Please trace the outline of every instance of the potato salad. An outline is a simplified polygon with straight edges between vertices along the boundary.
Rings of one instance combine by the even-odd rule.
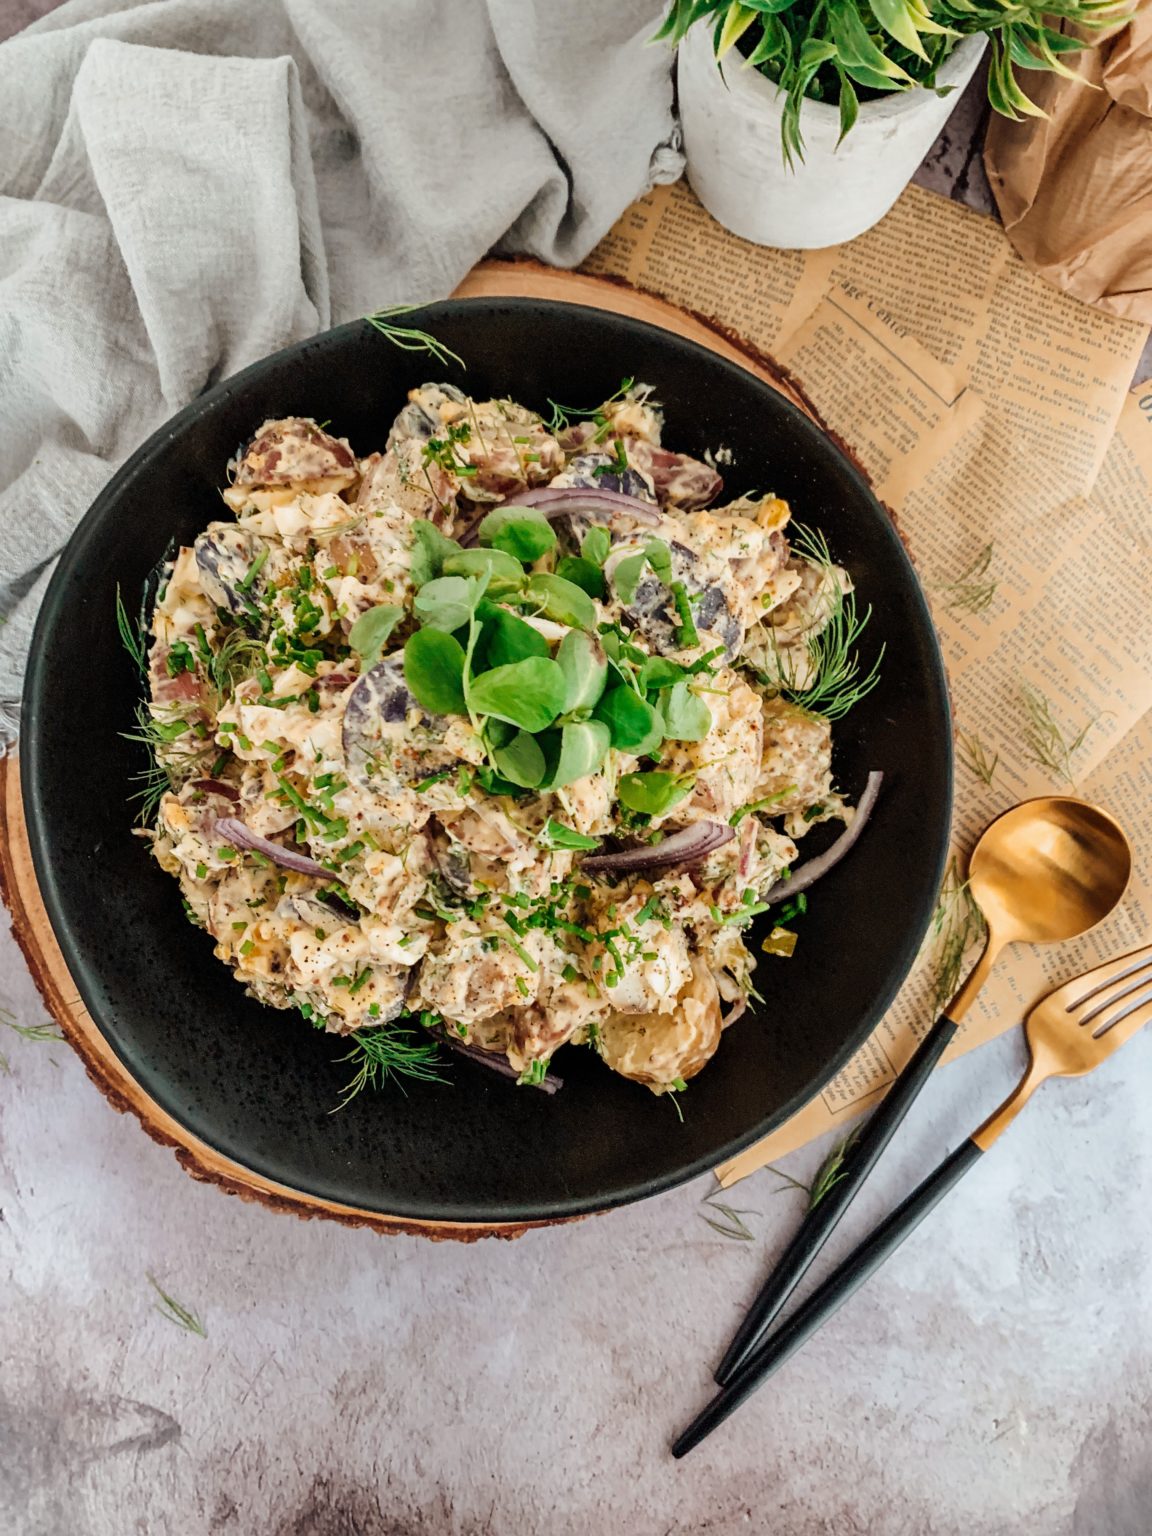
[[[851,583],[818,534],[791,530],[789,505],[771,493],[727,502],[718,469],[666,446],[651,390],[628,382],[600,407],[541,415],[508,399],[473,400],[448,383],[416,388],[376,446],[348,442],[334,424],[301,418],[265,421],[228,467],[221,514],[166,566],[150,620],[143,727],[163,776],[149,837],[156,860],[178,881],[187,912],[251,996],[328,1031],[376,1042],[384,1068],[424,1076],[433,1054],[454,1048],[528,1085],[551,1086],[549,1067],[560,1047],[585,1047],[611,1070],[658,1093],[677,1092],[707,1064],[754,989],[750,928],[757,918],[758,953],[790,955],[807,877],[790,872],[809,829],[831,818],[845,824],[835,850],[851,840],[854,812],[832,786],[832,725],[844,701],[828,678],[827,647],[850,622]]]

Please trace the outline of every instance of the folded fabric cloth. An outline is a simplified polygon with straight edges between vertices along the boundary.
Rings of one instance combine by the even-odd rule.
[[[0,739],[14,737],[23,669],[38,603],[68,533],[117,465],[163,420],[206,388],[259,357],[323,328],[383,307],[445,297],[489,249],[524,252],[561,267],[578,264],[633,199],[680,172],[667,48],[649,45],[663,0],[386,0],[76,0],[0,47],[0,617]]]

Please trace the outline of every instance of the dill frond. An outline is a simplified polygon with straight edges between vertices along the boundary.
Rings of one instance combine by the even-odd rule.
[[[958,989],[966,956],[973,945],[981,939],[985,930],[985,920],[970,891],[968,882],[962,879],[954,856],[949,862],[929,929],[929,943],[932,956],[932,1004],[937,1013],[945,1008]]]
[[[392,323],[395,318],[412,312],[419,306],[399,305],[365,316],[366,322],[401,350],[413,352],[425,352],[445,366],[454,361],[461,369],[466,369],[466,365],[456,353],[428,333],[417,329],[403,327]]]
[[[185,1331],[203,1338],[207,1337],[206,1330],[199,1316],[176,1301],[164,1291],[151,1273],[147,1273],[147,1279],[161,1300],[154,1307],[164,1318]]]
[[[32,1025],[21,1025],[6,1009],[0,1009],[0,1023],[24,1040],[32,1042],[61,1042],[64,1037],[54,1025],[47,1023]]]
[[[990,541],[978,554],[967,568],[952,582],[940,584],[937,590],[946,595],[945,606],[950,610],[962,610],[976,614],[988,608],[994,599],[998,588],[998,580],[987,575],[992,560],[995,546]]]
[[[776,1175],[782,1182],[773,1193],[781,1193],[790,1188],[794,1189],[807,1195],[811,1195],[811,1188],[776,1165],[770,1164],[762,1165]]]
[[[860,1132],[859,1127],[852,1131],[832,1148],[817,1172],[809,1193],[808,1209],[812,1210],[847,1173],[846,1159]]]
[[[331,1113],[343,1108],[366,1088],[379,1089],[390,1079],[395,1079],[402,1090],[400,1079],[406,1077],[414,1080],[441,1082],[447,1081],[437,1069],[441,1064],[435,1043],[420,1041],[412,1031],[392,1026],[356,1032],[352,1037],[352,1049],[337,1061],[353,1063],[355,1069],[339,1103]]]
[[[748,1215],[760,1216],[760,1212],[747,1209],[737,1209],[712,1197],[708,1197],[701,1202],[709,1210],[717,1213],[723,1220],[718,1220],[706,1215],[704,1211],[698,1213],[708,1226],[725,1238],[745,1242],[754,1240],[754,1234],[742,1217]]]
[[[140,802],[139,819],[143,825],[151,824],[164,793],[177,790],[187,780],[205,769],[217,751],[211,736],[203,740],[192,735],[192,723],[177,714],[166,720],[153,717],[145,700],[139,700],[136,706],[136,730],[120,733],[124,739],[145,745],[150,758],[143,771],[132,776],[133,781],[141,786],[128,798]]]
[[[833,721],[842,718],[877,685],[885,649],[883,643],[868,672],[863,672],[856,646],[873,613],[870,606],[862,616],[858,613],[854,591],[845,591],[835,579],[832,608],[826,624],[807,640],[808,660],[812,670],[812,680],[801,687],[793,665],[777,647],[776,653],[779,691],[795,705]],[[792,548],[809,564],[829,572],[836,569],[823,533],[797,526],[792,539]]]
[[[208,681],[218,703],[233,693],[239,683],[254,675],[266,661],[266,652],[262,642],[241,628],[235,628],[227,634],[217,649],[213,650],[211,659],[207,664]]]
[[[956,734],[957,755],[962,764],[987,786],[991,786],[999,763],[999,752],[989,757],[987,748],[978,736],[957,729]]]
[[[135,623],[128,616],[122,597],[119,585],[117,585],[116,606],[116,616],[118,630],[122,644],[142,675],[146,676],[148,672],[148,653],[147,628],[142,610]]]
[[[1052,715],[1050,702],[1043,692],[1025,683],[1019,690],[1026,717],[1024,735],[1025,755],[1058,779],[1074,787],[1075,780],[1072,768],[1072,760],[1083,745],[1088,735],[1101,718],[1100,714],[1094,715],[1075,736],[1069,736]]]

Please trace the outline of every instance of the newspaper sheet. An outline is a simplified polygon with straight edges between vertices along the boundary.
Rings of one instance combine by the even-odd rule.
[[[779,1131],[717,1170],[726,1185],[871,1107],[909,1057],[981,936],[963,889],[964,858],[986,822],[1021,798],[1062,789],[1096,799],[1122,821],[1136,845],[1136,874],[1124,903],[1108,923],[1080,942],[1043,950],[1014,949],[1002,959],[948,1055],[958,1055],[1014,1025],[1033,998],[1077,969],[1143,941],[1152,911],[1152,624],[1152,385],[1129,390],[1147,329],[1093,310],[1046,286],[1024,268],[997,223],[912,186],[880,226],[845,247],[807,254],[750,246],[718,228],[683,184],[659,188],[629,210],[584,266],[591,273],[618,276],[738,332],[784,365],[828,426],[850,445],[898,522],[932,603],[952,686],[958,741],[953,863],[924,952],[886,1019],[840,1075]]]

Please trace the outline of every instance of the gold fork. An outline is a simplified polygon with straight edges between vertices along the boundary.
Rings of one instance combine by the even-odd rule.
[[[979,1151],[986,1151],[1013,1120],[1039,1086],[1053,1076],[1084,1076],[1126,1043],[1152,1016],[1152,944],[1100,965],[1063,985],[1033,1005],[1025,1024],[1030,1060],[1026,1074],[1009,1098],[970,1138]]]
[[[1093,968],[1047,995],[1031,1008],[1025,1023],[1030,1060],[1025,1076],[1003,1105],[900,1204],[840,1265],[775,1333],[753,1354],[673,1444],[673,1455],[682,1457],[710,1433],[790,1357],[870,1277],[1013,1121],[1036,1090],[1048,1078],[1084,1076],[1131,1039],[1152,1017],[1152,944]]]

